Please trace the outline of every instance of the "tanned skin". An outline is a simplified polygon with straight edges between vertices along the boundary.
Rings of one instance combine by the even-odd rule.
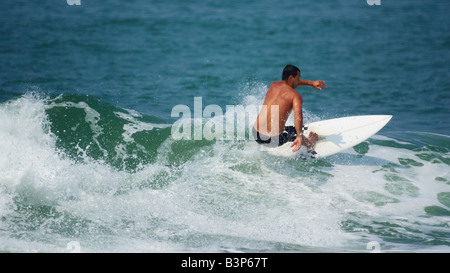
[[[285,128],[285,124],[292,110],[294,110],[294,125],[297,133],[297,137],[291,146],[292,147],[296,146],[293,151],[294,152],[298,151],[301,147],[302,143],[309,149],[313,147],[318,140],[318,135],[312,131],[308,138],[302,135],[303,122],[302,105],[303,101],[302,96],[294,89],[300,86],[310,86],[321,91],[321,87],[327,88],[326,87],[323,81],[309,81],[300,79],[300,73],[299,71],[295,77],[291,76],[286,80],[273,82],[266,94],[263,106],[255,122],[254,127],[259,133],[268,136],[276,136],[281,134]]]

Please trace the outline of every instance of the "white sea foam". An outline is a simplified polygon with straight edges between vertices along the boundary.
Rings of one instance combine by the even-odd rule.
[[[166,128],[170,126],[171,125],[165,124],[156,124],[143,122],[136,119],[136,117],[140,117],[143,116],[136,111],[128,110],[128,114],[123,112],[114,112],[114,114],[122,119],[126,120],[129,122],[123,125],[124,132],[122,135],[125,142],[132,142],[134,141],[132,135],[136,133],[137,132],[146,131],[150,131],[154,129],[155,128]]]

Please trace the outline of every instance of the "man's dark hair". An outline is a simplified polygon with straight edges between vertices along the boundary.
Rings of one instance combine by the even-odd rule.
[[[289,65],[286,65],[283,71],[282,76],[282,80],[283,80],[287,81],[290,75],[291,76],[296,77],[298,72],[300,72],[300,69],[297,67],[293,65],[287,64]]]

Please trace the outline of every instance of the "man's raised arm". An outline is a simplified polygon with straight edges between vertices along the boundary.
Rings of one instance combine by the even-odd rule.
[[[327,88],[327,87],[324,83],[324,82],[319,80],[315,81],[311,81],[305,80],[300,79],[300,86],[310,86],[316,89],[321,90],[321,87]]]
[[[301,147],[302,141],[303,119],[302,110],[302,104],[303,100],[301,96],[298,94],[298,96],[295,96],[293,101],[294,119],[294,123],[297,134],[297,138],[296,138],[291,146],[291,147],[296,146],[293,151],[294,152],[298,151]]]

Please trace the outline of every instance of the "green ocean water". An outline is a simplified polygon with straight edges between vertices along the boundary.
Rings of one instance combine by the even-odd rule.
[[[81,0],[81,6],[71,6],[62,1],[18,1],[4,3],[0,13],[0,252],[68,252],[73,241],[85,252],[370,252],[370,241],[378,244],[381,252],[448,252],[450,243],[450,129],[449,122],[450,84],[448,67],[450,44],[448,12],[450,5],[447,1],[381,1],[381,6],[369,6],[365,0],[341,1],[111,1],[104,3]],[[218,105],[226,116],[226,105],[261,105],[270,82],[280,79],[283,67],[289,63],[299,66],[305,79],[324,80],[328,88],[321,91],[306,87],[297,88],[304,98],[305,122],[345,116],[372,114],[393,115],[393,119],[376,135],[344,153],[313,161],[280,158],[267,155],[253,148],[249,139],[211,140],[174,140],[170,130],[179,117],[170,114],[176,105],[185,105],[194,112],[194,97],[202,97],[203,107]],[[245,128],[236,131],[248,135],[248,125],[254,117],[249,115]]]

